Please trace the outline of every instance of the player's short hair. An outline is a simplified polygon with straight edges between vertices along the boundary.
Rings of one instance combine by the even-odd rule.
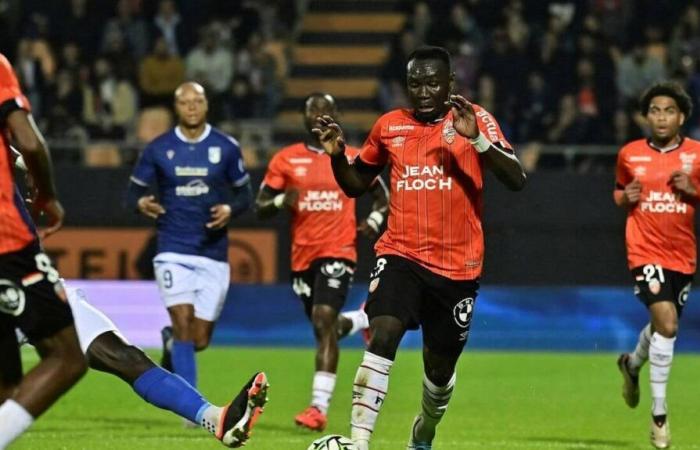
[[[337,107],[337,103],[335,99],[331,94],[324,92],[317,91],[311,93],[304,99],[302,105],[301,103],[301,108],[302,112],[306,112],[306,106],[310,99],[318,97],[322,97],[326,98],[328,97],[332,100],[333,104]]]
[[[452,62],[450,53],[443,47],[435,46],[420,46],[413,51],[408,57],[407,64],[415,60],[436,60],[443,61],[447,66],[450,72],[452,72]]]
[[[680,110],[688,120],[692,112],[692,100],[679,83],[670,81],[663,81],[655,84],[648,88],[643,94],[640,100],[640,110],[645,117],[648,113],[652,99],[658,96],[666,96],[674,99]]]

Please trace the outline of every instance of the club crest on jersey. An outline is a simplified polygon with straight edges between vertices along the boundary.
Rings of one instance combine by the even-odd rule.
[[[448,144],[452,144],[454,142],[456,131],[453,125],[453,121],[450,119],[446,119],[443,125],[442,134],[444,139]]]
[[[689,174],[692,172],[693,163],[697,154],[691,153],[680,152],[679,156],[682,164],[682,171]]]
[[[221,147],[217,146],[212,146],[208,148],[208,158],[210,163],[215,164],[219,163],[221,160]]]
[[[474,299],[470,297],[463,299],[454,307],[453,312],[454,317],[455,321],[459,327],[468,329],[471,322],[472,315],[474,306]]]
[[[4,279],[0,281],[0,312],[14,316],[19,316],[24,310],[26,301],[24,291],[10,280]]]
[[[171,149],[170,149],[166,151],[166,155],[169,160],[172,160],[173,156],[174,158],[175,151]]]
[[[648,286],[651,293],[655,295],[659,294],[659,293],[661,289],[661,284],[659,280],[657,279],[653,279],[648,282]]]

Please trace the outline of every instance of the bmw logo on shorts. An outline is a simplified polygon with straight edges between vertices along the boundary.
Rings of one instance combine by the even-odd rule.
[[[0,312],[16,316],[21,315],[25,308],[25,295],[22,289],[17,286],[16,284],[9,280],[4,279],[0,281]]]
[[[459,327],[463,328],[469,328],[472,316],[474,305],[474,298],[465,298],[460,301],[454,308],[453,312],[455,321]]]
[[[680,307],[683,307],[687,301],[691,288],[691,283],[688,283],[679,293],[677,302]]]

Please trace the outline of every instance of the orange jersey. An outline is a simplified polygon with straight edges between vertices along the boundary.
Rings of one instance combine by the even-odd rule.
[[[6,124],[7,116],[16,109],[30,110],[29,103],[22,93],[16,76],[10,64],[4,55],[0,54],[0,254],[13,252],[23,248],[35,239],[30,227],[21,214],[16,201],[20,200],[16,196],[13,174],[14,159],[11,155],[9,140],[9,131]]]
[[[628,211],[626,226],[626,241],[629,269],[652,263],[660,265],[665,268],[687,274],[693,274],[696,269],[696,240],[694,228],[694,220],[696,199],[683,198],[672,190],[668,183],[672,172],[681,170],[689,174],[695,186],[700,187],[700,142],[685,137],[678,148],[668,151],[662,152],[650,146],[647,140],[636,140],[624,146],[619,152],[616,171],[616,189],[622,189],[636,177],[642,185],[642,194],[639,203]]]
[[[279,150],[270,162],[262,185],[281,191],[293,189],[298,190],[298,199],[292,210],[291,228],[292,246],[292,271],[301,271],[307,269],[313,260],[323,257],[343,258],[356,262],[356,229],[355,200],[346,196],[338,185],[333,174],[330,158],[324,152],[310,149],[303,143],[297,143]],[[356,156],[359,150],[347,146],[346,153],[349,158]]]
[[[469,140],[455,132],[451,110],[442,120],[432,123],[423,123],[414,118],[411,110],[398,109],[388,113],[378,119],[358,156],[365,163],[371,165],[390,165],[391,193],[387,229],[375,246],[377,255],[394,254],[410,259],[437,274],[457,280],[476,279],[481,275],[483,261],[484,241],[481,221],[483,180],[481,159]],[[478,105],[474,105],[478,126],[488,140],[505,148],[511,148],[492,115]]]

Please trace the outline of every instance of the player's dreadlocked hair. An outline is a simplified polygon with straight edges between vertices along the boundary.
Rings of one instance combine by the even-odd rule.
[[[411,53],[408,58],[407,63],[414,60],[439,60],[444,62],[447,66],[450,72],[452,72],[452,65],[450,53],[445,48],[437,46],[420,46]]]
[[[648,113],[652,99],[658,96],[666,96],[674,99],[680,110],[685,116],[686,120],[689,118],[692,112],[692,101],[690,97],[685,91],[681,85],[676,82],[667,81],[663,82],[660,82],[653,85],[645,91],[640,100],[640,110],[645,117]]]

